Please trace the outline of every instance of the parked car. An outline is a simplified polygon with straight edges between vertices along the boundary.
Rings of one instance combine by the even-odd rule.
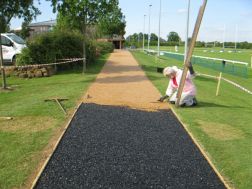
[[[2,46],[3,58],[4,65],[15,65],[16,63],[16,59],[17,55],[21,53],[21,50],[25,47],[26,47],[25,41],[20,37],[13,33],[4,33],[2,34],[1,35],[1,42]]]

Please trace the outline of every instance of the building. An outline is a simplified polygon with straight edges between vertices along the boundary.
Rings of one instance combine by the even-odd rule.
[[[30,28],[30,37],[36,36],[36,35],[47,32],[51,31],[56,24],[56,20],[52,20],[48,21],[40,22],[30,24],[28,27]]]
[[[112,35],[114,36],[110,38],[103,38],[97,39],[97,41],[106,42],[112,42],[116,50],[117,49],[122,49],[123,47],[123,43],[124,45],[125,40],[123,36],[116,35]]]

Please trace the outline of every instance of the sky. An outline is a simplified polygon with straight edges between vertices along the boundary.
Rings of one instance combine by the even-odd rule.
[[[245,41],[252,42],[252,0],[208,0],[208,1],[197,40],[206,41]],[[119,0],[119,5],[126,18],[126,32],[125,37],[134,33],[144,32],[147,34],[150,28],[150,33],[154,33],[158,36],[159,25],[160,0]],[[186,36],[186,25],[188,0],[161,0],[160,35],[163,39],[167,39],[169,32],[174,31],[178,33],[180,37],[184,40]],[[36,5],[42,13],[33,22],[47,21],[56,18],[56,14],[53,14],[50,6],[50,2],[44,0],[40,0],[40,6],[37,2]],[[203,0],[190,0],[189,38],[191,36],[197,16],[198,12]],[[14,18],[11,22],[11,28],[16,28],[22,25],[22,20]]]

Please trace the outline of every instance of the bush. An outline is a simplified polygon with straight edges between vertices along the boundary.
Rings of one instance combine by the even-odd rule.
[[[96,50],[98,53],[99,54],[104,54],[113,52],[114,48],[114,45],[110,42],[96,42],[95,47],[96,45]]]
[[[18,65],[27,65],[32,64],[32,62],[29,48],[23,48],[20,55],[17,56],[16,63]]]
[[[39,64],[50,63],[54,62],[58,59],[71,58],[83,58],[83,36],[79,33],[75,32],[62,32],[56,31],[58,32],[52,32],[43,34],[36,37],[27,43],[28,48],[23,49],[17,60],[17,64],[21,65],[30,64]],[[89,63],[94,60],[95,54],[95,47],[93,47],[92,42],[86,42],[87,59]]]

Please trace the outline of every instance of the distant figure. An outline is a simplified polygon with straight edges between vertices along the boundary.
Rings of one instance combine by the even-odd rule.
[[[179,85],[180,80],[182,76],[183,71],[175,66],[171,66],[173,67],[166,67],[163,71],[163,75],[170,79],[169,82],[166,92],[165,96],[161,97],[158,101],[162,102],[166,99],[169,98],[169,102],[173,104],[175,104],[175,103],[177,99],[177,92]],[[189,70],[187,74],[185,83],[181,97],[181,99],[179,105],[182,106],[193,106],[197,105],[197,101],[195,97],[196,95],[196,88],[192,80],[195,76],[195,73],[191,64],[190,62]]]
[[[178,52],[178,46],[176,44],[175,48],[175,52]]]

